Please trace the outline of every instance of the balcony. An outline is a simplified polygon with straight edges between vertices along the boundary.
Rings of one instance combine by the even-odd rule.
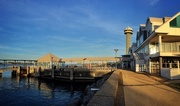
[[[160,52],[180,52],[180,42],[175,42],[177,43],[162,43],[162,51]]]
[[[177,43],[162,43],[161,46],[161,51],[159,51],[159,44],[157,44],[151,47],[150,50],[150,54],[155,54],[159,52],[164,53],[178,53],[179,55],[180,51],[180,42],[175,42]]]

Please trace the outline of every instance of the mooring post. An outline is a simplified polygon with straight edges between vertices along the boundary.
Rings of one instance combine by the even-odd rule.
[[[41,77],[41,67],[39,67],[38,70],[38,77]]]
[[[30,74],[30,68],[31,67],[27,66],[27,75],[29,78]]]
[[[52,79],[54,79],[54,76],[55,66],[52,66],[52,72],[51,76],[52,74]]]
[[[4,71],[6,68],[6,62],[5,61],[7,60],[4,60]]]
[[[70,71],[70,81],[73,81],[73,73],[74,69],[73,67]]]
[[[17,75],[19,75],[20,77],[21,73],[21,66],[18,66],[17,71]]]

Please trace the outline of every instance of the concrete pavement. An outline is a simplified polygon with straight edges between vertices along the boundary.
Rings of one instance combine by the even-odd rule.
[[[120,105],[131,106],[170,106],[180,106],[180,99],[179,101],[180,96],[180,92],[169,87],[147,76],[147,75],[135,73],[130,71],[122,70],[118,71],[121,73],[120,78],[121,76],[120,81],[119,90],[120,90],[118,94],[120,94],[118,98],[116,98],[121,100],[116,100],[121,102]],[[124,103],[122,103],[122,99],[124,99]],[[122,92],[123,91],[125,92]]]

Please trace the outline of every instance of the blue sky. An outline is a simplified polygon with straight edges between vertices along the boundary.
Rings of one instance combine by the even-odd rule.
[[[78,57],[96,57],[115,56],[114,49],[119,49],[118,56],[125,54],[125,36],[123,30],[128,26],[132,27],[134,31],[132,38],[132,42],[135,42],[136,32],[138,30],[139,24],[145,23],[148,17],[162,17],[167,16],[171,17],[180,11],[180,0],[113,0],[0,0],[0,59],[8,59],[6,58],[14,59],[37,59],[42,56],[48,53],[53,53],[61,58]]]

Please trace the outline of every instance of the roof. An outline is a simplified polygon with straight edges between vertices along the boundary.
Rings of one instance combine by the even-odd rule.
[[[47,54],[38,59],[37,62],[53,62],[51,61],[55,62],[59,62],[60,58],[50,53],[48,54]]]
[[[177,38],[180,38],[175,36],[179,36],[180,34],[179,28],[170,28],[169,23],[174,19],[180,15],[180,12],[177,13],[177,14],[170,18],[171,17],[163,17],[166,18],[165,22],[152,32],[150,36],[142,43],[137,48],[135,51],[135,52],[139,50],[145,46],[146,44],[150,42],[150,40],[155,39],[155,38],[158,39],[156,35],[159,34],[165,34],[173,36],[172,35],[174,36],[172,37],[171,37],[173,42],[174,40],[175,42],[174,38],[177,40],[175,41],[179,41],[179,39]],[[157,18],[149,17],[146,22],[146,25],[148,21],[155,22],[160,22],[162,18],[161,19]],[[165,42],[165,37],[164,40]],[[169,39],[168,40],[169,42]]]
[[[163,24],[163,18],[150,17],[149,16],[146,22],[146,26],[149,21],[150,23],[159,25]]]
[[[162,18],[150,17],[149,16],[149,20],[152,22],[162,22],[163,21]]]
[[[167,33],[173,35],[178,35],[179,37],[179,28],[168,28],[170,27],[169,24],[171,21],[180,15],[180,12],[178,12],[178,13],[169,19],[170,18],[166,17],[167,20],[166,20],[164,24],[163,24],[154,31],[157,33]]]
[[[126,29],[125,27],[124,34],[130,33],[133,34],[133,29],[132,28],[128,26]]]
[[[69,62],[75,62],[88,61],[116,61],[116,58],[114,57],[87,57],[85,58],[62,58],[62,61]],[[119,58],[117,60],[121,58],[116,57]]]
[[[134,30],[132,28],[128,26],[128,27],[125,28],[125,30]]]

